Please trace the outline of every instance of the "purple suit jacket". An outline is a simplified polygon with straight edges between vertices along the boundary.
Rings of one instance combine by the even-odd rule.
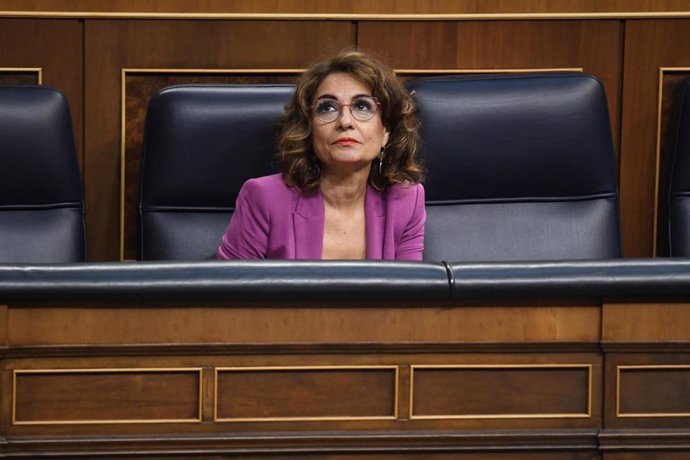
[[[320,190],[313,195],[304,196],[297,187],[288,187],[279,174],[248,180],[241,189],[237,199],[235,211],[218,250],[217,257],[223,259],[322,259],[324,223],[324,202]],[[368,185],[365,200],[366,235],[366,259],[381,259],[422,260],[424,226],[426,218],[424,189],[421,184],[391,186],[381,193]]]

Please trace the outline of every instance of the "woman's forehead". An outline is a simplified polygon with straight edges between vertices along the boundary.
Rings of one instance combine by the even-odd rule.
[[[354,97],[364,95],[371,95],[371,88],[366,84],[358,80],[348,73],[340,72],[337,72],[327,75],[317,88],[315,94],[315,99],[327,95],[332,96],[338,99],[348,100]]]

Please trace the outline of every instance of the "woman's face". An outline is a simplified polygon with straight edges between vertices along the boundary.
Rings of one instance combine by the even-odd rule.
[[[332,73],[325,78],[316,90],[312,118],[312,139],[314,151],[321,164],[323,173],[340,174],[364,169],[368,172],[372,162],[388,141],[389,133],[383,125],[381,117],[381,108],[374,103],[372,108],[371,103],[371,89],[345,73]],[[318,111],[323,116],[326,112],[330,112],[330,118],[334,117],[338,107],[342,108],[334,121],[324,121],[317,116]],[[351,114],[354,110],[359,118],[366,118],[366,113],[371,110],[377,111],[371,119],[363,121],[357,119]],[[356,103],[354,107],[348,104]]]

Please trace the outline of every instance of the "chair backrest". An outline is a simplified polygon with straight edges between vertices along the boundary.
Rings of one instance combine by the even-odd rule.
[[[41,86],[0,86],[0,263],[64,263],[85,261],[83,198],[79,167],[75,148],[72,121],[67,101],[63,94],[54,89]]]
[[[475,261],[582,259],[602,259],[621,256],[616,166],[605,94],[599,81],[587,74],[533,74],[454,76],[412,80],[408,85],[418,103],[422,125],[423,152],[428,174],[426,183],[427,215],[424,260]]]
[[[682,84],[677,93],[675,124],[674,129],[675,137],[671,146],[671,154],[673,158],[669,191],[669,251],[671,256],[678,257],[690,257],[690,78]]]
[[[275,126],[294,89],[292,85],[183,85],[162,89],[150,101],[146,118],[144,150],[142,162],[140,208],[140,259],[145,260],[197,260],[213,258],[230,219],[239,190],[247,179],[275,172],[271,165],[276,152]]]

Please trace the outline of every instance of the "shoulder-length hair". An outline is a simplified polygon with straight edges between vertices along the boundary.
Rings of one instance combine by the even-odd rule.
[[[390,185],[402,183],[415,183],[423,181],[423,170],[417,158],[420,145],[418,129],[417,109],[408,91],[391,69],[369,55],[357,50],[344,50],[328,61],[320,62],[304,72],[298,81],[293,97],[286,107],[278,127],[278,153],[284,181],[289,185],[298,187],[303,193],[313,193],[319,186],[321,175],[321,167],[313,149],[312,136],[312,105],[317,89],[325,78],[332,73],[345,73],[370,88],[374,97],[380,102],[382,123],[390,134],[388,143],[385,148],[385,158],[380,172],[377,164],[370,169],[369,183],[379,191]]]

